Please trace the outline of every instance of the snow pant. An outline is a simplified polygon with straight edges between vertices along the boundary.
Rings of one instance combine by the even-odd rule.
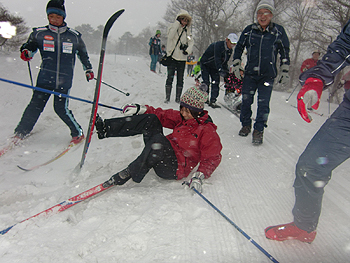
[[[272,91],[273,87],[274,78],[269,77],[265,77],[246,75],[243,80],[242,91],[242,101],[240,119],[242,126],[251,126],[252,121],[251,118],[252,114],[251,105],[253,104],[256,91],[258,91],[257,104],[257,112],[256,119],[254,125],[254,129],[262,132],[267,125],[268,116],[270,111],[269,105]]]
[[[124,137],[142,134],[145,146],[140,155],[132,162],[128,166],[128,170],[133,180],[139,184],[152,167],[158,176],[164,179],[177,179],[176,173],[178,165],[177,158],[170,142],[163,134],[163,128],[157,116],[153,114],[144,114],[142,115],[136,115],[128,117],[109,119],[105,120],[106,132],[106,137]]]
[[[158,61],[158,55],[155,55],[154,54],[150,55],[151,57],[150,70],[152,71],[156,71],[156,65]]]
[[[334,169],[350,157],[350,101],[344,98],[344,100],[327,121],[321,127],[311,140],[304,151],[299,158],[296,168],[296,178],[294,183],[295,197],[295,204],[292,211],[295,224],[301,229],[310,232],[316,229],[320,217],[324,188],[331,178],[332,172]]]
[[[205,83],[208,87],[209,88],[211,83],[210,103],[211,102],[212,103],[216,102],[219,92],[220,76],[217,69],[215,68],[209,67],[209,66],[205,64],[201,64],[201,70],[203,83]],[[210,79],[211,77],[211,81],[210,83]]]
[[[29,134],[32,130],[38,119],[40,115],[44,109],[48,100],[49,100],[51,94],[38,91],[34,90],[30,103],[27,106],[24,112],[20,121],[15,130],[15,133],[22,136]],[[71,132],[71,136],[74,137],[82,135],[83,131],[81,127],[75,119],[71,110],[68,109],[68,105],[69,101],[68,98],[61,97],[54,95],[54,108],[55,112],[61,119],[69,128]],[[61,89],[56,90],[51,88],[46,88],[47,90],[53,90],[60,93],[65,94],[69,94],[69,90]]]
[[[179,101],[180,99],[184,83],[184,74],[186,63],[186,61],[181,61],[173,60],[171,64],[167,66],[167,70],[166,91],[166,100],[169,101],[171,93],[173,80],[176,72],[177,81],[176,86],[176,101]]]
[[[193,65],[187,65],[187,72],[188,76],[191,76],[193,69]]]

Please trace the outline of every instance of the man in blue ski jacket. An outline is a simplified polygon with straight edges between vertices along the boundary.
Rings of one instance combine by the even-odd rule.
[[[87,81],[92,80],[94,76],[86,48],[80,33],[68,27],[64,21],[66,14],[64,4],[64,0],[50,0],[47,5],[46,9],[49,22],[49,25],[42,27],[34,28],[27,41],[20,48],[22,60],[27,61],[31,60],[35,53],[39,50],[42,60],[37,80],[36,86],[42,88],[64,94],[68,94],[72,85],[73,74],[76,56],[80,59],[86,74]],[[50,94],[34,90],[31,100],[26,108],[18,125],[15,130],[15,136],[22,139],[30,133],[44,108],[50,96]],[[68,99],[63,97],[54,96],[54,109],[56,113],[69,128],[71,132],[72,139],[71,143],[77,143],[83,140],[84,136],[82,128],[75,119],[72,113],[68,108]]]
[[[281,241],[293,239],[310,243],[314,240],[321,211],[324,188],[328,183],[331,178],[333,170],[350,157],[350,91],[348,90],[345,94],[342,102],[327,121],[321,127],[311,140],[304,151],[299,158],[295,172],[296,177],[294,182],[295,202],[292,212],[294,217],[294,221],[290,223],[266,228],[265,233],[266,237],[273,240]],[[302,118],[307,122],[313,121],[305,108],[311,107],[316,110],[318,108],[322,91],[332,84],[336,75],[344,68],[350,64],[350,20],[349,20],[335,41],[329,45],[327,52],[317,65],[302,73],[299,78],[303,86],[297,96],[298,102],[298,110]]]
[[[219,108],[221,107],[215,103],[219,94],[220,77],[226,78],[229,73],[227,62],[228,62],[232,54],[232,48],[236,45],[238,38],[236,34],[232,33],[223,41],[211,43],[202,56],[200,61],[201,71],[203,82],[209,87],[211,86],[211,91],[209,105],[213,108]],[[211,82],[209,81],[211,77]]]
[[[156,73],[156,65],[158,61],[158,57],[161,53],[161,39],[160,41],[161,32],[160,30],[156,30],[156,32],[155,36],[150,38],[149,44],[150,48],[149,50],[149,54],[151,57],[150,70],[155,73]]]
[[[290,61],[289,54],[289,39],[283,27],[272,22],[273,14],[275,10],[273,0],[261,0],[257,7],[257,22],[246,27],[241,34],[233,55],[233,70],[237,79],[242,79],[240,72],[241,62],[241,57],[245,48],[247,49],[247,62],[245,68],[245,74],[243,79],[242,94],[242,102],[240,118],[242,127],[238,134],[241,136],[247,136],[251,132],[252,120],[251,118],[252,114],[251,106],[253,102],[256,91],[258,91],[258,105],[256,119],[254,125],[252,144],[259,145],[263,143],[263,135],[264,129],[267,125],[268,116],[270,111],[269,105],[274,81],[278,73],[276,64],[278,55],[280,53],[280,69],[281,73],[279,81],[282,85],[288,84],[289,78],[288,74]]]

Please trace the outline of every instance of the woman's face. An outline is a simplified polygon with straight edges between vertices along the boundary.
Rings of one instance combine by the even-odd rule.
[[[188,108],[184,107],[183,106],[180,110],[180,113],[185,120],[189,120],[194,118],[191,114]]]

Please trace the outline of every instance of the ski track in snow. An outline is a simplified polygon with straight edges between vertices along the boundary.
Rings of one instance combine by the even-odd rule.
[[[216,262],[270,262],[270,260],[200,197],[177,181],[166,181],[157,177],[152,170],[139,185],[130,181],[122,186],[116,186],[59,214],[46,218],[36,218],[17,225],[5,235],[0,237],[0,262]],[[295,241],[277,242],[265,239],[264,227],[292,221],[291,211],[294,203],[293,183],[295,163],[309,141],[328,116],[328,105],[323,97],[319,112],[325,116],[315,116],[311,125],[304,122],[290,104],[295,102],[296,93],[286,104],[287,93],[273,91],[268,127],[265,131],[263,145],[254,147],[251,143],[251,134],[245,138],[238,136],[240,125],[238,118],[225,109],[207,109],[216,125],[223,145],[221,164],[210,178],[205,181],[203,195],[269,253],[280,262],[348,262],[350,255],[350,200],[349,195],[350,179],[348,175],[350,163],[346,162],[334,171],[333,178],[325,189],[324,203],[316,239],[311,245]],[[49,159],[66,146],[70,140],[68,129],[53,111],[51,98],[35,127],[32,135],[19,146],[1,158],[0,187],[0,226],[1,230],[107,180],[110,176],[126,167],[143,149],[142,137],[98,139],[94,133],[84,166],[78,175],[73,172],[81,157],[81,147],[70,152],[55,162],[31,172],[22,172],[15,165],[30,167]],[[120,108],[127,103],[147,104],[158,107],[178,109],[179,105],[175,103],[175,83],[169,104],[164,104],[166,68],[162,67],[163,74],[155,74],[149,71],[149,58],[126,56],[106,55],[102,80],[131,95],[126,96],[102,84],[100,103]],[[1,146],[6,145],[6,141],[12,134],[31,96],[32,90],[1,82],[2,93],[0,107],[2,113]],[[8,55],[2,54],[0,68],[4,78],[29,84],[27,64],[15,53]],[[96,81],[86,82],[83,70],[77,60],[71,95],[92,100]],[[70,99],[70,108],[86,132],[91,111],[91,105]],[[112,118],[122,116],[119,111],[99,107],[98,113],[104,118]],[[36,79],[40,60],[37,54],[31,62],[33,78]],[[184,91],[195,83],[193,78],[186,77]],[[96,72],[98,64],[98,55],[90,55]],[[218,100],[223,103],[223,91]],[[331,111],[338,106],[331,104]]]

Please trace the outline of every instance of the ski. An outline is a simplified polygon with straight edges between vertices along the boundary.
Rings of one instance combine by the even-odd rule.
[[[33,218],[37,218],[41,216],[50,216],[61,212],[85,200],[110,188],[115,185],[104,188],[102,183],[98,185],[64,201],[41,212],[37,214],[23,220],[1,231],[0,232],[1,235],[4,235],[16,225],[29,220]]]
[[[4,147],[0,150],[0,157],[2,156],[15,147],[23,140],[18,137],[13,137],[9,143]]]
[[[114,23],[118,18],[118,17],[126,10],[122,9],[112,15],[106,23],[104,28],[101,47],[99,64],[97,82],[96,80],[96,85],[93,103],[89,125],[87,136],[84,147],[80,163],[79,162],[78,168],[81,169],[84,163],[91,140],[97,112],[101,85],[102,79],[102,75],[104,60],[106,46],[108,34],[110,30]]]
[[[77,144],[71,143],[60,153],[54,157],[47,161],[41,164],[34,166],[30,168],[24,168],[18,165],[16,166],[20,169],[24,171],[31,171],[49,164],[55,161],[60,158],[68,152],[75,146],[77,146],[81,145],[81,142],[86,139],[83,139],[83,140]]]
[[[226,105],[222,103],[218,103],[237,117],[240,118],[240,112],[237,111],[232,109]]]

